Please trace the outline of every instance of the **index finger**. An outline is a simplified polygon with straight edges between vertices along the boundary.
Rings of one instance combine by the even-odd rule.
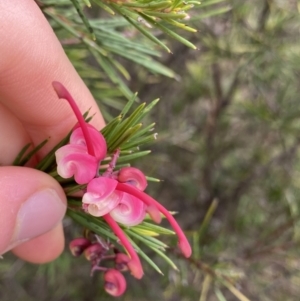
[[[43,153],[47,153],[54,145],[66,135],[75,123],[76,119],[69,106],[63,100],[59,100],[51,85],[52,81],[60,81],[66,86],[76,101],[82,113],[86,112],[90,107],[92,113],[96,113],[92,121],[93,125],[100,129],[105,124],[92,96],[68,59],[48,22],[34,1],[30,0],[12,0],[10,1],[0,1],[0,75],[0,102],[6,106],[11,112],[17,116],[29,134],[34,144],[38,144],[47,137],[52,137],[43,149]]]

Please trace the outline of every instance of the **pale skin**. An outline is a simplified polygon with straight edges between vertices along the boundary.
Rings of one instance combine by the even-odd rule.
[[[85,112],[91,107],[91,112],[96,113],[91,123],[100,130],[105,124],[100,112],[91,94],[67,58],[60,44],[47,21],[37,5],[33,0],[12,0],[8,1],[0,0],[0,230],[0,254],[4,254],[10,250],[20,258],[35,263],[44,263],[56,259],[63,250],[64,244],[62,221],[66,208],[65,204],[66,200],[63,190],[55,180],[46,174],[31,168],[9,166],[13,161],[23,146],[30,142],[35,146],[49,136],[49,141],[43,149],[38,153],[38,157],[42,157],[59,141],[63,138],[77,121],[68,104],[58,98],[51,85],[52,81],[59,81],[66,86],[76,101],[81,111]],[[47,224],[44,228],[39,226],[34,206],[29,213],[23,214],[33,225],[27,224],[25,230],[20,228],[19,218],[25,204],[31,196],[40,191],[52,191],[61,203],[53,215],[43,211],[43,204],[39,208],[39,214]],[[25,242],[16,240],[20,232],[26,237],[28,228],[35,236]],[[38,202],[45,203],[39,193]],[[39,234],[39,229],[46,229]]]

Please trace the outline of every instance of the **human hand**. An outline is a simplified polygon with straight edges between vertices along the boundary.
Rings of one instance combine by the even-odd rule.
[[[74,96],[80,109],[84,112],[91,108],[91,112],[96,113],[91,123],[99,129],[105,124],[92,96],[78,75],[66,56],[60,44],[47,21],[33,0],[0,1],[0,175],[0,255],[10,250],[22,259],[36,263],[43,263],[55,259],[63,251],[64,241],[61,221],[66,211],[66,200],[64,192],[56,181],[48,175],[32,168],[10,166],[22,148],[30,142],[36,145],[50,136],[49,142],[38,153],[32,165],[40,158],[46,155],[49,150],[69,132],[77,121],[68,104],[58,99],[51,84],[54,80],[62,82]]]

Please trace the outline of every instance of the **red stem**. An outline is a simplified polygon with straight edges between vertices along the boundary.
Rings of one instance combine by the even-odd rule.
[[[95,156],[94,148],[92,142],[86,123],[75,101],[71,95],[68,91],[60,82],[55,81],[51,83],[53,84],[52,85],[57,94],[60,99],[64,99],[67,100],[73,111],[76,116],[77,119],[81,128],[85,139],[88,152],[90,155]]]
[[[133,275],[134,276],[139,279],[143,277],[143,271],[141,263],[139,258],[136,252],[129,241],[120,227],[114,219],[108,214],[107,214],[103,216],[104,219],[113,231],[115,234],[120,240],[122,244],[128,252],[131,258],[131,261],[133,261],[133,264],[128,263],[130,269]]]
[[[107,169],[103,174],[103,176],[107,176],[106,177],[111,175],[115,167],[120,154],[120,149],[117,149],[112,156],[112,159],[110,163],[109,162],[109,167]]]
[[[189,243],[184,233],[173,216],[171,215],[169,211],[158,202],[145,193],[141,191],[130,185],[129,185],[122,183],[118,183],[116,189],[117,190],[125,192],[136,197],[146,204],[148,206],[156,206],[161,213],[167,218],[177,235],[179,240],[179,246],[181,250],[185,257],[190,257],[192,251]]]

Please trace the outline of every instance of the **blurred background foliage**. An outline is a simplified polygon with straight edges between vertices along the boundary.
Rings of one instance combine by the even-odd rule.
[[[300,263],[299,250],[300,234],[299,209],[300,183],[299,177],[300,115],[299,97],[300,53],[300,0],[205,0],[188,12],[189,16],[188,27],[198,29],[195,34],[192,29],[183,33],[181,26],[175,26],[170,16],[159,18],[160,27],[152,24],[140,11],[114,1],[92,3],[92,7],[83,11],[90,21],[85,26],[70,1],[56,0],[43,0],[38,2],[56,32],[72,62],[95,96],[107,120],[116,115],[135,91],[139,91],[139,100],[149,102],[158,97],[162,98],[146,122],[157,122],[158,141],[151,147],[153,153],[136,163],[151,176],[162,179],[162,183],[152,183],[148,191],[171,210],[179,211],[177,217],[193,245],[193,257],[185,260],[171,247],[167,254],[179,265],[180,273],[172,270],[157,258],[165,276],[160,276],[145,264],[145,277],[140,281],[128,277],[128,290],[119,300],[213,301],[250,300],[298,300],[300,292]],[[6,255],[0,266],[0,300],[114,300],[102,290],[101,277],[89,278],[89,265],[84,259],[73,259],[67,250],[56,262],[41,266],[30,265],[10,255]],[[67,241],[80,234],[82,230],[66,219],[65,224]],[[110,9],[118,14],[109,17]],[[187,0],[182,6],[195,3]],[[143,14],[154,15],[144,10]],[[174,36],[167,30],[179,34]]]

